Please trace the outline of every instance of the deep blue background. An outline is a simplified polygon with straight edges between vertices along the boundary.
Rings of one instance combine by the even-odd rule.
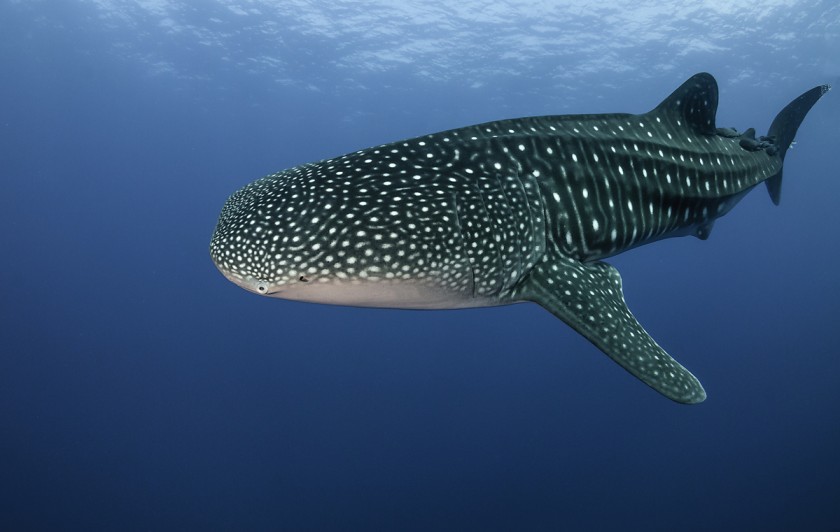
[[[8,2],[0,7],[0,518],[2,530],[82,529],[525,530],[617,528],[798,530],[840,527],[840,357],[837,340],[840,286],[840,176],[836,165],[840,101],[832,91],[810,113],[786,162],[783,204],[775,209],[761,186],[716,226],[710,240],[669,240],[611,259],[623,274],[627,301],[654,337],[702,380],[710,398],[694,408],[673,404],[633,379],[563,324],[535,305],[439,312],[376,310],[313,305],[258,298],[223,280],[210,261],[207,248],[219,209],[229,193],[271,171],[370,145],[491,119],[565,112],[647,111],[696,70],[710,70],[721,82],[720,125],[766,129],[775,113],[801,91],[838,78],[828,58],[819,69],[800,59],[830,52],[805,48],[747,68],[737,54],[711,50],[657,72],[642,48],[627,56],[627,72],[592,71],[564,83],[501,72],[482,85],[452,77],[415,76],[422,62],[357,73],[352,88],[318,57],[334,53],[334,45],[304,33],[289,33],[277,55],[285,59],[284,77],[303,81],[292,85],[219,62],[217,51],[149,39],[145,47],[193,69],[187,74],[151,73],[134,48],[115,47],[116,37],[143,40],[142,16],[130,32],[104,25],[96,2]],[[243,49],[265,46],[236,38]]]

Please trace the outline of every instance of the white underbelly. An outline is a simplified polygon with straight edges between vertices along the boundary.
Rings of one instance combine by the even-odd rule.
[[[465,308],[500,305],[500,302],[484,298],[474,298],[471,292],[446,290],[432,284],[408,281],[330,280],[326,282],[299,282],[268,290],[266,295],[270,297],[326,304],[371,307],[413,309],[448,309]]]

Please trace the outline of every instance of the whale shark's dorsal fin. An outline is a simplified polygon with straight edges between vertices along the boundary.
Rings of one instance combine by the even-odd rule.
[[[711,74],[705,73],[700,73],[693,76],[686,81],[649,113],[650,114],[668,118],[674,122],[679,121],[683,125],[690,127],[699,134],[714,135],[716,131],[715,119],[718,102],[718,89],[717,82]]]

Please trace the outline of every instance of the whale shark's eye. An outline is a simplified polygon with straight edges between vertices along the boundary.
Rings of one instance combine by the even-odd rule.
[[[268,288],[268,287],[267,283],[261,281],[259,282],[258,282],[256,287],[258,292],[262,294],[266,293]]]

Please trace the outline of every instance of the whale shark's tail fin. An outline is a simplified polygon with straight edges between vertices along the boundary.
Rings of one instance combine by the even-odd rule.
[[[783,160],[787,151],[793,142],[796,133],[804,118],[814,104],[827,92],[831,89],[831,85],[820,85],[804,93],[787,105],[775,118],[770,127],[768,136],[776,147],[778,156]],[[782,179],[782,170],[776,175],[765,181],[770,197],[774,204],[778,205],[780,200]]]

